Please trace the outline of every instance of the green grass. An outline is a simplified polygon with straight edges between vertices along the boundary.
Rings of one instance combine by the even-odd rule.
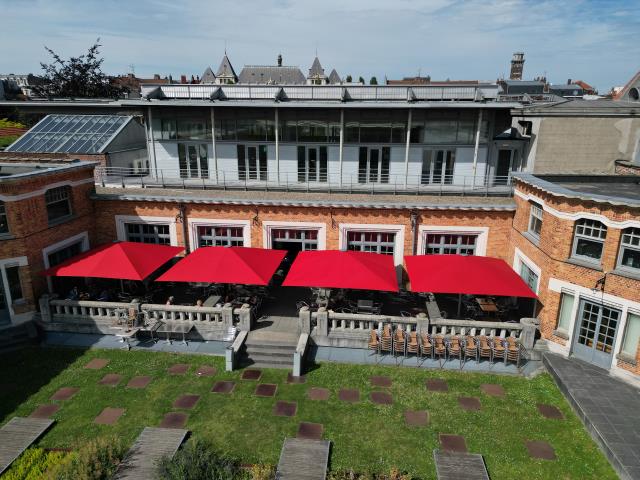
[[[19,135],[11,135],[9,136],[4,136],[0,137],[0,148],[6,147],[10,145],[14,142],[19,138]]]
[[[7,391],[0,396],[0,422],[4,423],[16,415],[27,416],[62,386],[77,386],[81,390],[70,400],[61,403],[61,408],[54,416],[58,423],[40,440],[40,447],[73,448],[87,439],[103,435],[116,434],[131,444],[143,427],[157,425],[179,395],[186,393],[201,394],[201,400],[190,413],[187,427],[196,436],[206,440],[245,463],[277,463],[284,438],[294,436],[300,421],[324,423],[326,438],[333,442],[330,466],[332,470],[352,468],[357,471],[387,471],[393,465],[422,479],[435,479],[432,451],[438,447],[438,432],[465,435],[469,451],[483,454],[492,479],[616,479],[616,475],[574,414],[549,376],[545,374],[531,380],[513,376],[437,371],[400,367],[321,364],[307,374],[307,384],[286,384],[286,370],[264,370],[261,382],[279,384],[276,398],[259,398],[252,395],[257,382],[239,381],[240,372],[224,372],[224,360],[218,357],[134,351],[32,348],[0,356],[0,389]],[[387,375],[393,379],[392,393],[395,403],[391,406],[376,406],[369,401],[371,375]],[[554,461],[531,460],[523,442],[528,439],[547,440],[555,449],[558,459]],[[113,426],[94,425],[93,420],[106,406],[126,408],[126,414]],[[432,421],[428,427],[408,428],[402,414],[407,409],[428,410]],[[273,405],[277,399],[298,401],[298,413],[293,419],[272,416]],[[561,421],[544,419],[536,410],[536,403],[555,404],[567,418]],[[325,403],[306,400],[306,390],[313,385],[331,389],[331,399]],[[229,378],[238,382],[231,396],[209,393],[213,382]],[[478,396],[483,404],[480,412],[465,412],[457,404],[457,396]],[[342,386],[361,390],[361,403],[349,404],[337,400],[337,392]],[[445,378],[449,384],[449,393],[428,393],[424,385],[426,378]],[[135,375],[153,375],[154,381],[144,390],[130,390],[123,386]],[[482,383],[500,383],[506,390],[505,398],[495,398],[482,394],[479,388]],[[114,388],[96,384],[107,372],[125,375],[121,384]],[[187,363],[192,366],[186,375],[168,376],[164,370],[174,363]],[[82,369],[94,357],[110,358],[109,366],[97,371]],[[197,367],[206,364],[215,366],[219,372],[213,377],[198,378],[195,374]]]

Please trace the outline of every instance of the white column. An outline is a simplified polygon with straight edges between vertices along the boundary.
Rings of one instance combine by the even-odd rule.
[[[279,156],[279,109],[275,107],[275,144],[276,166],[276,185],[280,185]],[[268,173],[267,176],[268,179]]]
[[[215,134],[215,122],[214,109],[215,108],[211,107],[210,114],[212,142],[212,146],[213,164],[215,172],[215,177],[216,185],[218,182],[218,171],[217,152]]]
[[[156,179],[158,176],[156,159],[155,144],[153,131],[153,127],[151,107],[148,107],[148,129],[151,147],[151,152],[152,168],[155,173]]]
[[[342,186],[343,180],[343,158],[344,136],[344,109],[340,109],[340,127],[339,150],[339,185]]]
[[[477,126],[475,140],[473,160],[472,175],[473,173],[473,181],[472,185],[475,186],[476,184],[477,164],[478,158],[480,137],[483,117],[483,110],[479,108]]]
[[[407,126],[406,137],[405,160],[405,176],[404,185],[407,189],[408,181],[409,156],[410,146],[410,136],[412,121],[412,109],[409,109],[408,112]]]

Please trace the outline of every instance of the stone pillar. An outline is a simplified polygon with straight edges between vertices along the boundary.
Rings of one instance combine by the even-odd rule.
[[[229,328],[233,326],[233,308],[231,304],[232,303],[227,303],[222,307],[222,311],[221,316],[223,324],[225,327]]]
[[[251,309],[249,304],[243,304],[241,308],[240,308],[238,312],[239,318],[238,328],[242,331],[247,331],[247,332],[251,330]]]
[[[299,327],[300,333],[304,333],[311,334],[311,313],[308,307],[302,307],[299,312]]]
[[[429,320],[428,316],[424,313],[419,313],[417,316],[417,325],[416,329],[418,334],[428,334],[429,332]]]
[[[536,331],[538,330],[539,322],[538,318],[523,318],[519,321],[523,326],[522,335],[520,340],[522,345],[528,352],[532,351],[535,343]]]
[[[51,298],[48,294],[44,294],[39,298],[40,313],[41,321],[45,323],[51,323],[52,320],[52,316],[49,302],[50,302]]]
[[[317,335],[327,337],[329,329],[329,313],[325,307],[320,307],[317,312],[317,327],[316,331]]]
[[[235,366],[235,360],[234,351],[232,346],[228,346],[225,351],[225,370],[228,371],[233,371]]]

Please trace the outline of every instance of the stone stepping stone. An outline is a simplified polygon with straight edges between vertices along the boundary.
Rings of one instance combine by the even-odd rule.
[[[73,397],[79,390],[78,388],[72,387],[64,387],[60,389],[51,397],[51,400],[67,400]]]
[[[116,423],[126,410],[122,408],[116,408],[106,407],[94,420],[94,424],[111,425]]]
[[[262,372],[261,370],[253,369],[246,369],[248,370],[244,370],[241,376],[241,379],[246,380],[258,380],[261,378]]]
[[[217,381],[213,386],[211,392],[216,393],[227,394],[231,393],[234,389],[235,385],[235,383],[231,381]]]
[[[127,388],[140,389],[146,388],[149,383],[151,382],[152,378],[153,377],[147,376],[136,376],[131,379],[126,386]]]
[[[370,377],[370,382],[372,386],[377,387],[391,387],[392,383],[392,381],[389,377],[383,376],[374,376]]]
[[[556,458],[555,452],[552,446],[548,442],[544,441],[533,441],[529,440],[525,442],[530,458],[534,458],[548,460],[555,460]]]
[[[59,405],[53,404],[47,404],[45,405],[41,405],[36,408],[29,416],[31,418],[35,418],[46,419],[55,413],[60,409]]]
[[[107,359],[100,358],[96,358],[94,359],[93,359],[84,366],[85,369],[89,369],[96,370],[104,368],[109,362],[109,360]]]
[[[173,405],[174,408],[191,409],[195,406],[200,398],[200,395],[185,394],[187,395],[183,395],[176,399]]]
[[[323,432],[323,425],[321,424],[305,422],[300,422],[297,433],[297,438],[315,440],[321,440]]]
[[[459,405],[463,410],[470,411],[478,411],[482,409],[480,401],[477,397],[458,397],[458,401]]]
[[[160,428],[169,428],[180,429],[184,427],[189,415],[185,413],[179,412],[170,412],[165,414],[163,419],[160,424]]]
[[[297,403],[295,402],[277,401],[273,409],[273,415],[278,416],[291,417],[296,415],[297,409]]]
[[[468,452],[465,439],[463,436],[446,434],[439,434],[439,439],[441,446],[442,450],[450,452],[464,453]]]
[[[360,394],[359,390],[355,389],[341,389],[338,394],[338,398],[342,401],[353,403],[359,402],[360,398]]]
[[[106,374],[98,383],[101,385],[111,386],[113,387],[117,386],[120,382],[122,378],[122,375],[116,374]]]
[[[206,365],[201,365],[196,372],[196,375],[205,377],[208,376],[213,376],[217,373],[217,369],[214,367]]]
[[[254,394],[261,397],[272,397],[275,395],[277,388],[277,384],[257,384]]]
[[[385,405],[393,405],[393,400],[391,394],[385,392],[373,391],[370,397],[372,402],[376,404]]]
[[[428,425],[429,421],[429,415],[427,411],[405,411],[404,415],[407,425],[412,426],[424,426]]]
[[[306,378],[304,375],[300,376],[294,376],[290,371],[287,375],[287,378],[286,383],[289,384],[302,384],[306,383]]]
[[[497,384],[481,384],[481,391],[486,394],[491,396],[498,397],[505,397],[505,390],[501,385]]]
[[[307,390],[307,396],[309,400],[313,400],[324,401],[328,400],[331,392],[327,389],[314,387]]]
[[[167,372],[172,375],[180,375],[185,374],[188,370],[190,365],[186,364],[175,364],[167,369]]]
[[[446,381],[442,379],[428,379],[426,382],[426,386],[427,390],[435,392],[448,392],[448,385]]]
[[[537,404],[537,408],[540,413],[546,418],[551,419],[560,419],[560,420],[564,419],[563,413],[556,407],[552,405],[544,404]]]

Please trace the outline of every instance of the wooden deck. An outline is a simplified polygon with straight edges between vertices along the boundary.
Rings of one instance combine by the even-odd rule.
[[[0,429],[0,475],[8,468],[15,459],[35,441],[54,423],[54,420],[33,418],[14,417]]]
[[[187,435],[187,430],[180,429],[158,428],[146,427],[138,437],[126,456],[123,462],[120,466],[114,478],[119,479],[151,480],[157,478],[157,463],[163,456],[173,457]]]
[[[282,448],[276,476],[280,480],[324,480],[326,477],[330,445],[330,441],[320,440],[309,440],[293,438],[289,438],[285,440]]]
[[[439,450],[434,450],[434,458],[436,467],[436,471],[438,480],[489,480],[488,473],[482,455],[477,454],[455,453],[444,452]]]

